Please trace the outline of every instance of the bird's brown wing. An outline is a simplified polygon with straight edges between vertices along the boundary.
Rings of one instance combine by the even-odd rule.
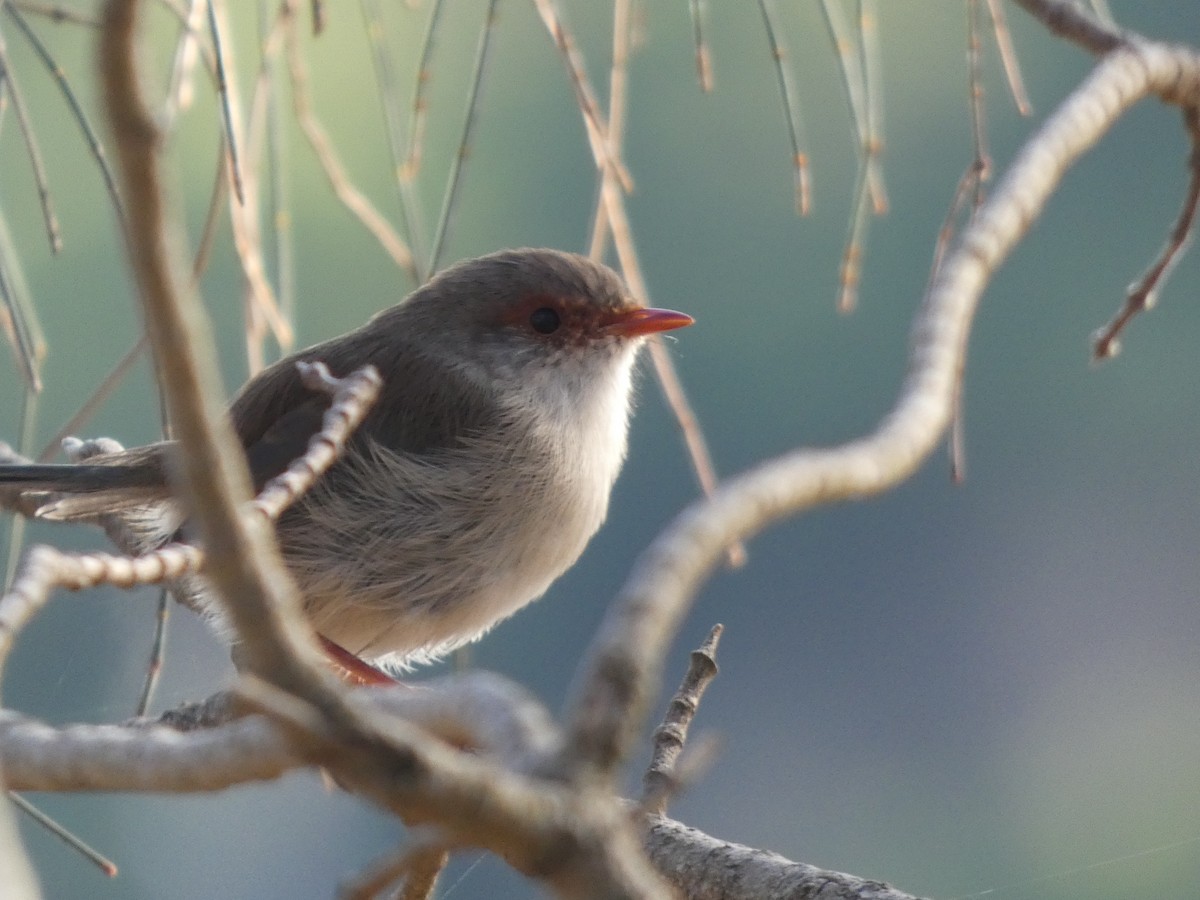
[[[304,454],[309,441],[319,430],[330,399],[304,386],[295,363],[299,361],[319,361],[326,364],[334,376],[342,377],[367,364],[375,365],[383,379],[379,397],[352,440],[350,453],[372,441],[394,451],[421,454],[459,445],[464,435],[486,429],[495,421],[498,411],[490,385],[480,384],[454,369],[430,358],[417,347],[396,342],[394,335],[376,334],[376,320],[357,332],[320,344],[278,362],[250,381],[233,401],[230,417],[244,446],[256,489]]]

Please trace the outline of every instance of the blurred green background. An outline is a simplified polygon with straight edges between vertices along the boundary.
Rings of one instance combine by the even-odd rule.
[[[746,568],[718,574],[703,590],[667,660],[671,688],[710,625],[723,621],[722,668],[694,728],[721,739],[716,764],[672,807],[674,816],[716,835],[943,899],[985,891],[998,898],[1193,898],[1200,895],[1200,551],[1200,368],[1200,257],[1186,256],[1163,291],[1158,309],[1135,322],[1116,361],[1089,365],[1088,340],[1159,248],[1184,196],[1187,146],[1176,110],[1144,102],[1071,172],[1043,218],[987,290],[972,339],[965,389],[968,480],[954,488],[942,454],[900,489],[867,502],[816,511],[754,539]],[[672,347],[722,472],[735,472],[796,445],[837,443],[867,431],[893,402],[904,367],[908,324],[925,286],[935,237],[969,154],[964,3],[903,1],[881,4],[889,215],[872,222],[858,312],[839,316],[833,302],[856,168],[851,126],[832,52],[814,3],[780,4],[813,164],[815,208],[806,220],[793,214],[788,139],[757,5],[711,4],[710,31],[717,90],[698,91],[686,4],[644,3],[646,46],[633,58],[626,160],[638,187],[628,204],[653,302],[693,313],[697,322]],[[203,797],[34,796],[38,803],[117,860],[122,876],[108,882],[38,829],[22,828],[50,898],[328,897],[339,880],[405,839],[396,822],[303,776]],[[0,131],[0,193],[49,337],[39,447],[135,339],[137,315],[99,176],[55,87],[2,15],[9,55],[32,107],[66,238],[63,254],[51,259],[12,111]],[[530,3],[502,3],[493,60],[447,260],[523,244],[583,248],[596,181],[568,78]],[[589,636],[642,546],[696,493],[676,430],[648,373],[609,524],[547,597],[472,647],[470,662],[517,678],[559,710]],[[154,592],[59,595],[22,638],[6,673],[5,703],[53,721],[119,721],[133,711],[153,630]],[[343,332],[411,287],[337,202],[300,139],[291,144],[301,343]],[[330,4],[328,33],[305,41],[317,109],[361,188],[395,219],[394,191],[360,12],[353,4]],[[1035,114],[1022,120],[1008,97],[990,37],[985,41],[988,130],[999,170],[1092,63],[1007,5]],[[419,186],[431,219],[458,136],[483,2],[450,3],[434,61],[427,163]],[[160,707],[205,696],[231,679],[223,648],[189,613],[175,614]],[[217,142],[213,103],[204,91],[171,145],[176,191],[194,238],[207,200]],[[219,324],[223,371],[230,389],[245,377],[239,275],[225,223],[202,290]],[[156,396],[145,363],[84,431],[141,443],[157,436]],[[468,853],[453,863],[441,895],[458,899],[536,896],[537,890],[496,862]],[[1195,0],[1112,1],[1119,20],[1149,35],[1200,44]],[[89,30],[34,21],[90,108],[96,101]],[[611,9],[577,1],[563,4],[598,87],[606,94]],[[387,34],[407,98],[427,11],[387,7]],[[243,86],[252,78],[254,20],[246,3],[232,39]],[[21,383],[10,365],[0,393],[2,432],[16,437]],[[33,525],[28,537],[72,547],[102,546],[95,534]],[[170,54],[165,18],[150,34],[149,71],[164,73]]]

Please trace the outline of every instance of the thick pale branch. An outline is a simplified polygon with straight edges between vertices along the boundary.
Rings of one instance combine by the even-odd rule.
[[[16,790],[65,791],[141,791],[174,792],[212,791],[243,783],[272,779],[304,764],[291,752],[284,734],[259,717],[248,717],[217,727],[184,734],[162,725],[151,728],[107,725],[77,725],[55,728],[8,711],[0,712],[0,761],[10,787]]]
[[[791,861],[777,854],[721,840],[667,818],[654,816],[647,824],[644,845],[657,869],[690,900],[758,900],[769,897],[775,900],[801,900],[818,897],[822,900],[916,900],[912,896],[897,890],[884,883]]]
[[[697,590],[730,542],[749,537],[775,521],[821,504],[864,498],[890,488],[912,474],[941,439],[949,421],[972,317],[987,281],[1041,211],[1066,169],[1136,101],[1152,94],[1193,106],[1200,91],[1200,56],[1185,48],[1138,42],[1108,55],[1031,139],[942,268],[914,325],[908,374],[896,404],[872,435],[832,449],[802,449],[767,462],[726,483],[711,499],[689,506],[644,552],[607,615],[586,662],[564,761],[568,767],[587,763],[607,771],[625,757],[645,713],[647,700],[658,679],[663,650]]]

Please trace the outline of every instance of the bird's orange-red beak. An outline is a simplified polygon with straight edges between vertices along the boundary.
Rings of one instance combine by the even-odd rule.
[[[692,325],[695,320],[687,314],[665,309],[649,308],[630,308],[606,314],[602,321],[601,326],[605,333],[628,337],[642,336]]]

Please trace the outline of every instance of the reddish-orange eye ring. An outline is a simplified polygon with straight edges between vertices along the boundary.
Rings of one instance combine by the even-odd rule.
[[[548,307],[542,307],[535,310],[530,314],[529,321],[532,328],[539,333],[548,335],[556,331],[560,326],[561,322],[559,314],[553,309]]]

